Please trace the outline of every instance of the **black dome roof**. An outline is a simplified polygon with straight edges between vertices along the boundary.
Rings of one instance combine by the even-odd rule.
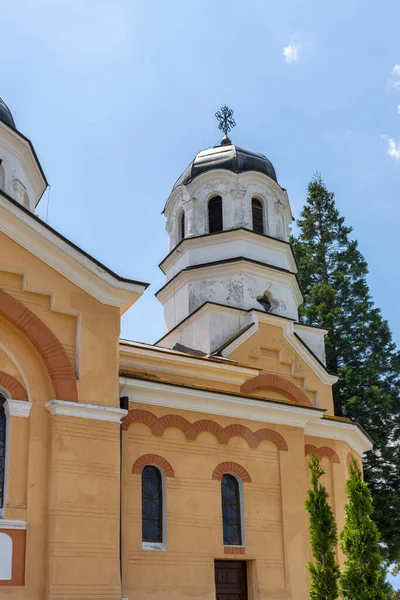
[[[0,97],[0,119],[8,125],[15,129],[15,124],[11,112],[8,107]]]
[[[237,173],[248,171],[255,171],[263,173],[272,179],[277,182],[275,170],[272,164],[264,155],[247,150],[234,145],[228,137],[225,135],[220,144],[208,149],[200,151],[175,183],[173,190],[180,185],[185,185],[191,181],[201,173],[216,169],[225,169]]]

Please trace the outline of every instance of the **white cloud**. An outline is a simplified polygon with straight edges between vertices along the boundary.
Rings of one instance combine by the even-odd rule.
[[[391,72],[390,79],[389,78],[390,85],[396,89],[400,89],[400,65],[395,65],[392,70]]]
[[[397,106],[397,111],[399,115],[400,113],[400,104],[398,105]]]
[[[380,135],[381,139],[387,141],[387,154],[396,161],[400,161],[400,143],[396,143],[396,141],[392,138],[391,138],[386,135]]]
[[[301,44],[298,44],[292,43],[288,45],[283,49],[283,54],[287,63],[290,64],[297,62],[299,59],[299,51],[301,47]],[[400,70],[400,65],[399,68]]]

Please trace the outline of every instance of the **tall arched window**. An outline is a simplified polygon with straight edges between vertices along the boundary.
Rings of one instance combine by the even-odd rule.
[[[142,472],[142,542],[163,544],[163,501],[162,478],[160,470],[156,467],[152,465],[147,465]]]
[[[2,166],[2,162],[0,159],[0,190],[6,191],[5,190],[5,174],[4,167]]]
[[[252,214],[253,230],[254,232],[264,234],[264,225],[263,206],[262,202],[257,198],[252,198]]]
[[[179,235],[178,241],[180,241],[184,239],[185,235],[185,212],[183,209],[179,217],[179,221],[178,225],[179,229],[179,232],[178,237]]]
[[[4,395],[0,393],[0,508],[3,508],[4,494],[5,473],[6,447],[6,423],[5,406],[6,399]]]
[[[223,528],[223,539],[224,545],[242,545],[242,522],[241,513],[240,490],[238,479],[230,474],[225,474],[222,478],[221,484],[222,506]]]
[[[220,196],[214,196],[209,200],[208,207],[209,233],[213,233],[223,231],[223,222],[222,199]]]

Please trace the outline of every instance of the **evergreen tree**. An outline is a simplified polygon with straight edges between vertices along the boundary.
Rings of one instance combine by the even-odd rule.
[[[308,492],[308,498],[305,504],[310,516],[310,543],[314,560],[308,563],[307,567],[310,573],[311,582],[309,594],[310,600],[335,600],[338,596],[339,567],[336,561],[334,550],[338,541],[336,524],[332,509],[328,502],[328,494],[326,489],[319,481],[324,472],[318,457],[312,456],[309,461],[309,468],[311,472],[311,487]]]
[[[363,480],[361,471],[353,457],[349,467],[349,476],[346,486],[346,490],[348,501],[345,508],[346,514],[345,525],[340,537],[340,544],[346,558],[340,581],[340,590],[343,600],[385,600],[393,598],[393,591],[390,585],[385,580],[386,571],[382,566],[382,559],[379,542],[379,534],[376,526],[370,517],[373,511],[371,495],[367,485]]]
[[[303,324],[317,325],[329,330],[326,341],[327,368],[340,377],[333,389],[335,413],[354,419],[362,425],[374,441],[374,451],[367,454],[365,461],[365,477],[370,486],[376,507],[374,518],[381,533],[387,560],[400,563],[400,446],[398,442],[400,431],[400,356],[395,347],[388,324],[374,305],[370,295],[366,278],[368,271],[366,262],[358,249],[358,243],[350,238],[352,229],[346,226],[335,205],[334,194],[328,191],[319,175],[309,184],[307,200],[297,224],[299,228],[299,235],[292,240],[299,269],[299,279],[305,301],[300,310],[300,319]]]

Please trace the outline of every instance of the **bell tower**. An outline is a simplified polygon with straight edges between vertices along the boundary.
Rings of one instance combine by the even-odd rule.
[[[285,318],[294,323],[298,321],[298,308],[303,300],[296,276],[297,268],[289,240],[292,217],[287,191],[279,185],[274,167],[266,156],[234,145],[227,135],[234,125],[231,109],[225,106],[216,115],[224,135],[219,144],[198,153],[174,185],[165,207],[166,227],[169,237],[169,253],[160,265],[167,282],[156,294],[164,308],[165,335],[157,344],[166,347],[182,347],[211,354],[253,322],[261,312]]]
[[[14,119],[8,106],[0,98],[0,198],[2,191],[32,213],[48,185],[37,156],[30,140],[17,130]]]

